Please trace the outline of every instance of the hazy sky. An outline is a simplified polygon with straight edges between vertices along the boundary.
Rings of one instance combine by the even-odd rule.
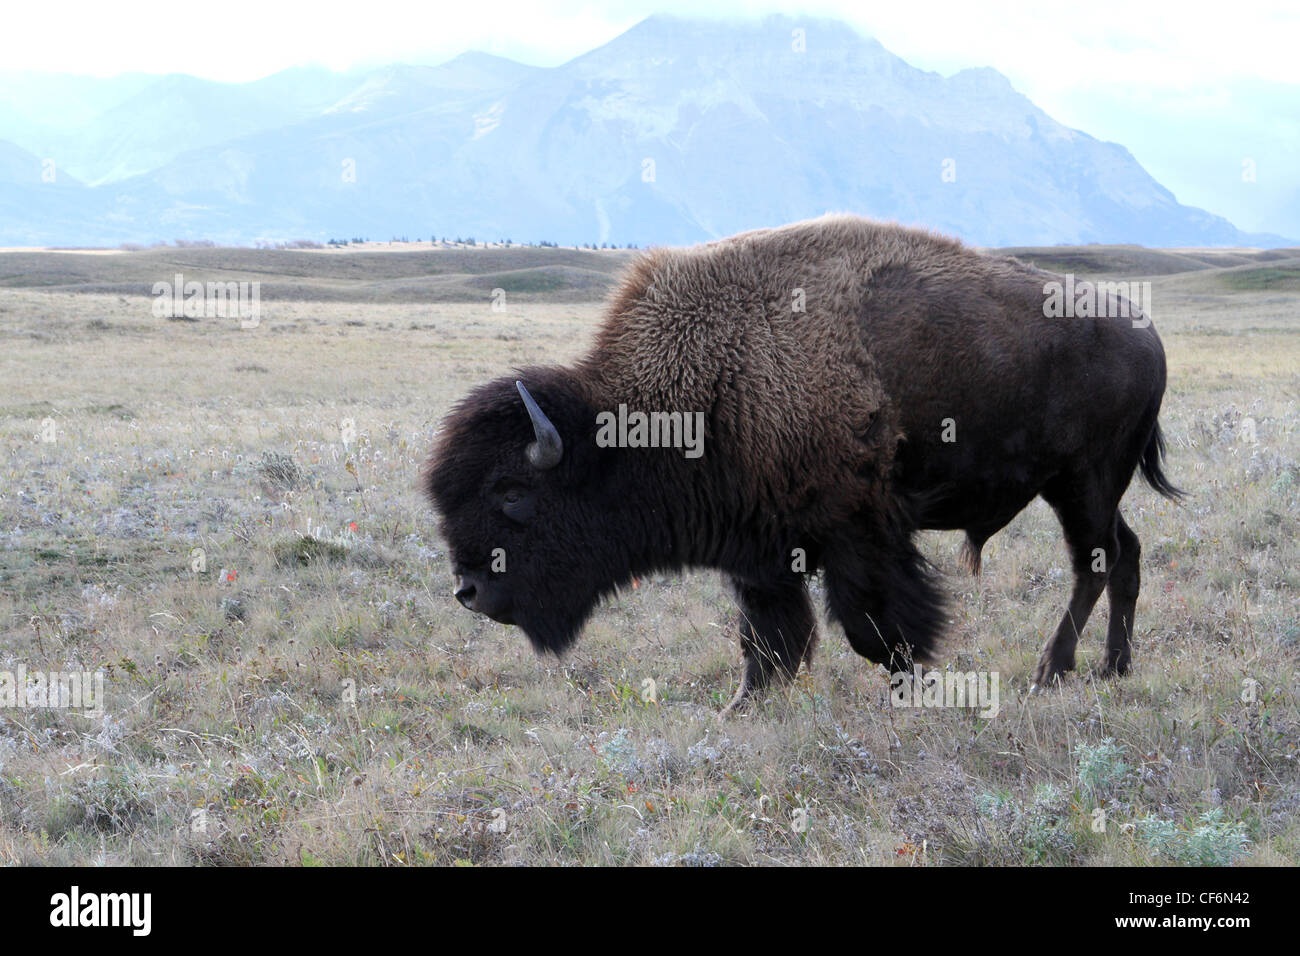
[[[948,74],[970,66],[993,66],[1053,118],[1104,139],[1121,142],[1182,200],[1237,218],[1244,228],[1274,228],[1269,212],[1295,191],[1300,130],[1300,0],[1251,0],[1213,5],[1195,0],[1091,0],[1054,4],[1036,0],[830,0],[802,3],[671,0],[476,0],[447,3],[406,0],[315,0],[309,4],[256,0],[140,0],[115,3],[69,0],[56,4],[7,3],[0,35],[0,69],[111,74],[129,71],[186,73],[226,81],[251,80],[295,64],[316,63],[339,69],[399,61],[436,64],[473,48],[538,65],[556,65],[606,42],[653,12],[727,16],[780,13],[831,16],[845,20],[915,66]],[[1244,156],[1259,164],[1261,180],[1245,188],[1238,180]],[[1293,96],[1272,84],[1297,84]]]
[[[291,65],[314,61],[336,68],[399,60],[440,61],[468,49],[481,49],[540,65],[554,65],[607,41],[653,12],[759,15],[772,12],[821,14],[846,19],[915,65],[946,72],[972,65],[994,65],[1033,97],[1054,90],[1120,83],[1178,88],[1236,75],[1300,83],[1300,4],[1293,0],[1255,0],[1226,4],[1100,0],[1052,5],[1036,0],[865,3],[860,0],[790,3],[681,0],[586,2],[571,0],[490,0],[420,3],[409,0],[315,0],[309,3],[226,0],[214,3],[141,0],[112,3],[69,0],[53,6],[34,3],[6,3],[0,68],[107,74],[129,71],[186,72],[214,79],[247,81]],[[1088,53],[1091,70],[1061,69],[1079,53]]]

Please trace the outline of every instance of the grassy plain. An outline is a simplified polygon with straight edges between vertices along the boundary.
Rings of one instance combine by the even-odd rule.
[[[723,582],[713,573],[645,580],[602,610],[564,661],[538,659],[518,632],[467,613],[452,600],[445,554],[414,481],[442,414],[471,386],[519,364],[571,359],[586,347],[619,254],[518,250],[510,260],[404,261],[403,254],[162,250],[102,257],[6,252],[0,266],[0,669],[105,671],[106,713],[0,707],[0,863],[227,864],[1062,864],[1296,863],[1299,859],[1300,626],[1300,261],[1296,254],[1221,258],[1090,248],[1020,252],[1097,274],[1152,279],[1153,313],[1172,369],[1163,420],[1170,443],[1169,474],[1191,497],[1176,507],[1135,483],[1123,509],[1145,547],[1133,673],[1121,682],[1093,680],[1107,613],[1102,601],[1081,644],[1079,673],[1055,693],[1027,696],[1030,672],[1068,597],[1069,570],[1055,517],[1039,501],[987,545],[982,578],[961,571],[958,535],[926,534],[922,548],[946,573],[951,599],[949,666],[1000,674],[1001,713],[987,720],[969,710],[892,708],[885,672],[855,657],[837,629],[825,629],[813,669],[746,718],[715,720],[739,676],[735,613]],[[195,276],[263,280],[261,325],[154,318],[148,287],[178,271]],[[505,312],[491,310],[490,289],[505,286]]]

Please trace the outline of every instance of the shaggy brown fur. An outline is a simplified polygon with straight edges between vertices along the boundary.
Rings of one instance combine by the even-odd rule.
[[[589,384],[589,399],[595,408],[676,409],[704,411],[708,425],[707,454],[725,457],[728,476],[750,509],[798,510],[810,532],[831,529],[865,506],[886,507],[880,499],[901,433],[860,330],[852,319],[879,252],[863,241],[862,221],[845,218],[752,233],[694,248],[653,250],[633,263],[613,300],[591,354],[577,366],[575,378]],[[797,295],[803,298],[804,311],[793,310]]]

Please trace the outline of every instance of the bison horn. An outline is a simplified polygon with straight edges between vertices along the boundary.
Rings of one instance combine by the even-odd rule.
[[[536,441],[528,445],[527,454],[530,463],[539,470],[547,470],[558,464],[563,454],[563,443],[558,431],[537,404],[521,382],[516,381],[516,385],[527,410],[535,432]]]

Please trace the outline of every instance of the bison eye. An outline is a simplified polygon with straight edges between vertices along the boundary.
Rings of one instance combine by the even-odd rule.
[[[503,491],[501,497],[501,507],[506,517],[521,523],[530,519],[534,512],[534,503],[531,495],[519,489],[513,488]]]

